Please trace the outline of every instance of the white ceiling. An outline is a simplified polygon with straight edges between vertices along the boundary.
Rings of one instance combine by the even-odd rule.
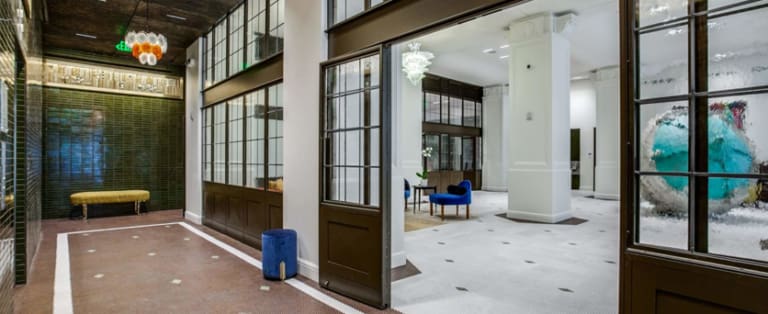
[[[507,61],[498,57],[508,54],[508,49],[499,48],[507,43],[507,32],[505,28],[513,21],[544,12],[557,12],[572,11],[578,14],[574,30],[566,37],[570,39],[572,55],[571,60],[572,76],[582,76],[595,69],[618,64],[619,54],[618,0],[584,0],[574,1],[552,0],[535,0],[511,8],[458,25],[450,27],[414,40],[423,44],[421,49],[432,52],[436,55],[428,72],[482,86],[503,84],[508,82],[508,74]],[[494,54],[482,53],[487,48],[493,48],[498,51]]]

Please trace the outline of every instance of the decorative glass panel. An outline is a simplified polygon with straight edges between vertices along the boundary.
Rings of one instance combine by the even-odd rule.
[[[663,176],[642,176],[640,185],[639,214],[639,243],[682,249],[688,249],[688,197],[689,193],[687,177]],[[669,188],[670,183],[675,186],[682,186],[679,190]]]
[[[640,116],[639,124],[641,148],[640,153],[640,170],[645,171],[668,172],[687,172],[689,168],[689,140],[690,134],[689,125],[688,102],[645,104],[640,106]]]
[[[677,27],[669,28],[639,35],[639,71],[640,76],[639,86],[640,98],[644,99],[687,94],[689,90],[688,79],[688,61],[687,24]]]

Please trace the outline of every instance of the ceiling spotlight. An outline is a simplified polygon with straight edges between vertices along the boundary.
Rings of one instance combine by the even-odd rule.
[[[77,33],[74,35],[81,37],[91,39],[97,39],[97,36],[92,35],[88,34],[81,33]]]
[[[497,52],[492,48],[489,48],[484,50],[481,52],[488,54],[493,54]]]
[[[186,17],[170,14],[166,14],[166,16],[172,19],[178,19],[176,20],[186,21],[187,19]]]
[[[509,55],[503,55],[498,58],[503,60],[504,59],[510,58],[509,57]]]
[[[505,44],[499,47],[501,49],[505,49],[510,47],[510,46],[509,44]]]

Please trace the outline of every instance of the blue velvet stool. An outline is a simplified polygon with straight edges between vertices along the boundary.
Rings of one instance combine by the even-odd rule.
[[[297,274],[297,235],[296,231],[288,229],[275,229],[262,232],[262,271],[265,278],[271,280],[282,280],[293,277]],[[284,268],[282,276],[281,275],[281,263],[284,263]]]

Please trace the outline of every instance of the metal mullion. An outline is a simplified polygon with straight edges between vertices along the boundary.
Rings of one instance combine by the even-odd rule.
[[[325,130],[326,133],[342,133],[354,131],[363,131],[380,128],[382,126],[363,126],[361,127],[353,127],[349,128],[337,129]]]
[[[671,28],[678,27],[689,24],[690,16],[684,16],[672,20],[653,24],[641,27],[636,27],[634,31],[639,34],[643,34],[650,33],[667,29]]]
[[[265,5],[266,5],[264,9],[265,13],[265,31],[264,38],[266,43],[265,46],[266,54],[263,56],[271,55],[271,45],[272,47],[271,38],[270,22],[271,16],[271,0],[265,0]]]
[[[634,101],[637,105],[656,104],[660,103],[664,103],[684,101],[690,101],[692,96],[691,94],[685,94],[683,95],[679,95],[659,97],[644,99],[640,99],[636,98]],[[638,92],[639,94],[639,87]]]
[[[246,65],[244,69],[250,66],[248,63],[248,37],[249,31],[248,25],[250,20],[249,9],[249,0],[243,0],[243,13],[242,17],[243,21],[242,30],[242,44],[241,51],[243,52],[241,57],[242,61],[242,65]]]
[[[635,171],[633,172],[637,175],[644,176],[680,176],[691,177],[695,174],[692,172],[669,172],[647,171]]]
[[[754,3],[760,2],[760,0],[751,0],[749,1],[743,1],[743,2],[725,6],[714,10],[696,13],[695,15],[698,16],[702,15],[705,16],[709,16],[710,19],[714,19],[736,14],[762,9],[768,7],[768,3],[760,5],[742,8],[730,11],[725,10],[740,6],[745,6],[749,4]],[[726,11],[721,13],[713,14],[710,14],[722,11]]]
[[[374,86],[372,87],[365,87],[352,90],[348,90],[341,92],[337,93],[327,94],[326,97],[330,99],[343,97],[352,95],[356,94],[360,94],[366,92],[371,92],[375,90],[380,88],[378,86]]]
[[[242,161],[241,163],[242,167],[242,185],[247,187],[247,156],[248,158],[247,149],[248,142],[247,131],[248,122],[247,107],[247,94],[242,96],[242,143],[242,155],[241,153]]]
[[[737,173],[722,173],[700,172],[695,172],[691,175],[695,177],[718,178],[724,178],[747,179],[757,179],[759,180],[764,179],[768,179],[768,174],[746,173],[741,174]]]
[[[704,253],[708,252],[708,177],[697,176],[690,180],[689,207],[689,249],[693,252],[699,252]],[[689,81],[691,93],[708,90],[708,17],[704,15],[694,16],[693,22],[689,26],[689,61],[690,77]],[[708,97],[693,97],[693,101],[689,106],[689,128],[690,132],[689,165],[689,171],[696,172],[708,172]],[[708,1],[696,1],[690,8],[691,15],[707,10]]]
[[[763,94],[768,93],[768,85],[761,85],[759,86],[748,87],[742,88],[732,89],[713,91],[705,91],[695,92],[693,96],[700,97],[704,97],[715,98],[731,96],[738,96],[758,94]]]
[[[225,25],[225,36],[224,43],[226,51],[225,52],[225,61],[224,59],[225,67],[225,79],[229,78],[229,69],[230,63],[229,65],[230,48],[229,44],[230,34],[229,16],[231,15],[231,12],[228,12],[226,16],[224,21]]]
[[[263,108],[264,134],[264,144],[263,142],[264,154],[263,164],[264,190],[269,191],[269,151],[269,118],[268,113],[269,105],[269,87],[271,86],[267,86],[263,88],[264,90],[264,104]],[[269,5],[269,0],[267,0],[267,5]]]

